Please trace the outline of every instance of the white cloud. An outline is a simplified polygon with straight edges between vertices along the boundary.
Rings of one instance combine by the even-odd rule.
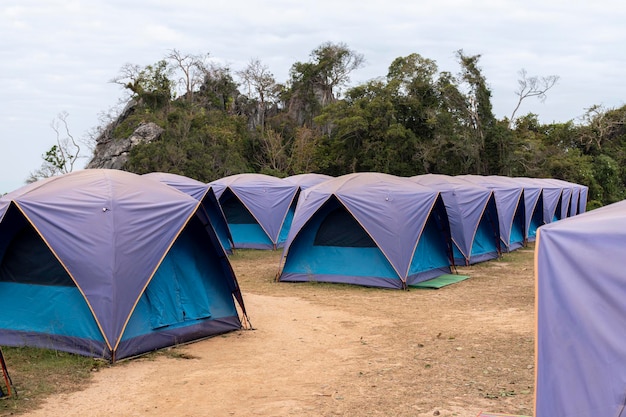
[[[81,134],[99,124],[98,114],[115,105],[124,94],[120,87],[109,82],[125,63],[147,65],[159,61],[173,48],[190,53],[210,53],[212,58],[237,70],[256,57],[266,64],[279,82],[285,82],[292,63],[309,60],[310,51],[326,41],[343,42],[366,57],[366,66],[352,75],[354,83],[385,75],[388,67],[395,58],[415,53],[436,61],[440,70],[456,73],[459,69],[454,52],[459,49],[470,55],[481,54],[480,64],[493,92],[494,110],[498,117],[508,116],[513,107],[519,69],[525,68],[532,75],[558,75],[562,77],[545,102],[526,102],[522,111],[538,113],[542,121],[565,121],[578,117],[592,104],[603,104],[610,107],[623,105],[626,90],[623,81],[625,31],[626,3],[606,0],[592,2],[530,0],[523,2],[508,0],[443,0],[428,2],[361,0],[294,2],[289,0],[200,2],[189,0],[165,3],[151,0],[72,0],[3,0],[0,4],[0,88],[4,93],[0,105],[0,193],[19,186],[28,173],[39,166],[42,154],[53,144],[54,136],[48,124],[58,113],[65,110],[70,113],[70,127]]]

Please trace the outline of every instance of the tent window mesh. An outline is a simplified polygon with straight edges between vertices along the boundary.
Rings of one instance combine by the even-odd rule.
[[[21,229],[13,238],[6,250],[0,266],[0,281],[55,286],[76,286],[71,278],[48,247],[32,227],[28,226]]]
[[[245,206],[241,203],[239,199],[231,195],[220,203],[225,216],[229,224],[256,224],[257,222]]]
[[[332,211],[324,218],[317,231],[314,241],[314,245],[319,246],[358,247],[376,247],[375,243],[358,222],[354,219],[352,215],[343,208],[337,208]]]

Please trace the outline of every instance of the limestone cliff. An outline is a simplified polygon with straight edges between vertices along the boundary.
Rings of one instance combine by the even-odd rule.
[[[93,157],[86,167],[88,169],[98,168],[117,169],[123,169],[128,161],[130,150],[139,143],[149,143],[159,138],[163,132],[163,129],[154,123],[142,123],[135,129],[131,135],[127,137],[117,138],[112,135],[116,127],[135,110],[135,103],[131,102],[124,110],[117,119],[108,126],[96,140],[96,144]]]

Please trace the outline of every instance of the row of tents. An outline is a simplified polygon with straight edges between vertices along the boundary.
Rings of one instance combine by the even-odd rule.
[[[378,173],[354,173],[335,178],[318,174],[302,174],[282,179],[260,174],[242,174],[230,176],[208,184],[215,192],[232,234],[234,248],[283,249],[279,281],[339,282],[391,288],[404,288],[449,272],[457,265],[468,265],[496,258],[502,253],[517,249],[534,240],[539,226],[585,212],[588,187],[559,180],[467,175],[451,176],[430,174],[407,178]]]
[[[560,181],[494,177],[430,175],[408,178],[376,173],[356,173],[335,178],[316,174],[304,174],[283,179],[259,174],[237,174],[207,184],[186,177],[163,173],[140,175],[114,170],[84,170],[35,182],[0,197],[0,302],[8,313],[0,316],[0,345],[48,347],[113,361],[169,346],[249,326],[243,298],[227,254],[239,248],[282,249],[280,281],[328,281],[400,289],[451,272],[454,265],[466,265],[494,258],[533,239],[539,226],[585,212],[587,187]]]

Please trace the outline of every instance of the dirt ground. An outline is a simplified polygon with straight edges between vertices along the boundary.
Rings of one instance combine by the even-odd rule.
[[[125,361],[93,373],[93,381],[83,390],[47,398],[42,407],[27,416],[356,416],[442,416],[475,417],[481,411],[526,415],[532,414],[534,374],[534,302],[533,247],[505,255],[502,259],[458,269],[459,274],[470,275],[469,279],[437,290],[417,289],[406,291],[375,289],[344,285],[277,283],[273,281],[280,262],[280,252],[241,251],[231,258],[241,286],[253,330],[243,330],[177,347],[168,353]]]

